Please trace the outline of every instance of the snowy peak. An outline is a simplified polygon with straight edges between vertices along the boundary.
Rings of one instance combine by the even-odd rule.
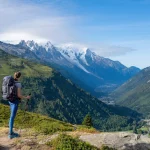
[[[50,51],[52,50],[50,49],[54,49],[54,47],[50,41],[46,42],[48,43],[43,44],[39,44],[32,40],[31,41],[29,40],[27,41],[24,40],[20,41],[19,45],[24,46],[22,47],[27,47],[32,51],[36,51],[41,49],[41,48],[46,50],[47,52]]]
[[[87,47],[86,47],[82,45],[70,43],[65,44],[60,45],[60,47],[59,47],[61,51],[69,53],[73,53],[77,55],[80,55],[86,53]]]
[[[86,47],[81,45],[70,43],[69,44],[65,44],[61,45],[58,49],[61,53],[68,61],[73,63],[79,67],[83,69],[83,67],[84,69],[83,64],[87,66],[88,66],[88,64],[85,57],[87,49],[89,48]]]
[[[47,52],[54,48],[54,47],[50,41],[49,41],[44,45],[44,49],[45,48]]]
[[[73,43],[68,43],[55,46],[49,41],[43,44],[39,44],[33,41],[26,41],[26,42],[23,40],[18,44],[28,48],[32,51],[39,57],[41,57],[47,59],[47,61],[50,61],[55,62],[56,60],[60,62],[58,63],[65,64],[66,64],[67,61],[69,63],[66,65],[76,66],[81,69],[88,73],[92,71],[88,67],[92,68],[92,70],[99,68],[105,68],[103,69],[110,68],[108,69],[112,68],[119,72],[122,71],[126,73],[127,72],[132,72],[133,69],[133,73],[135,72],[135,68],[129,68],[129,69],[123,65],[119,62],[113,61],[109,59],[102,57],[98,55],[94,52],[92,51],[84,45]],[[137,68],[136,71],[138,70]]]
[[[2,49],[8,53],[23,57],[27,59],[37,60],[51,65],[55,68],[57,69],[68,78],[72,79],[76,84],[77,81],[77,84],[96,95],[100,91],[109,92],[116,88],[117,86],[121,84],[140,71],[139,69],[134,67],[128,68],[117,61],[113,61],[107,58],[102,57],[98,55],[90,49],[85,46],[71,43],[62,45],[54,45],[49,41],[46,43],[37,43],[32,40],[33,41],[26,41],[22,40],[18,45],[7,44],[2,42],[0,42],[0,49]],[[103,91],[103,84],[106,88],[104,90]]]
[[[39,46],[38,45],[37,43],[32,40],[30,41],[31,40],[25,41],[26,40],[21,40],[19,44],[20,46],[27,47],[32,51],[37,50]]]
[[[38,44],[32,40],[33,41],[27,41],[26,43],[27,45],[30,49],[31,50],[33,51],[39,48]]]
[[[27,45],[25,41],[26,40],[21,40],[19,44],[18,45],[25,47],[27,47]]]

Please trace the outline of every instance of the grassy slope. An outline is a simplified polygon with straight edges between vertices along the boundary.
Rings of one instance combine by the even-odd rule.
[[[24,94],[32,93],[32,99],[30,102],[30,106],[29,111],[36,112],[67,122],[80,124],[87,113],[90,113],[93,119],[94,127],[103,130],[112,130],[125,129],[128,125],[132,126],[133,117],[137,117],[137,114],[125,109],[123,113],[117,108],[111,107],[106,105],[79,88],[71,82],[67,80],[60,74],[54,71],[52,68],[35,63],[29,61],[24,59],[18,58],[8,54],[1,50],[0,51],[0,83],[3,77],[10,74],[11,75],[16,71],[20,70],[23,74],[22,81],[24,88]]]
[[[147,81],[150,81],[150,76],[149,78],[150,71],[150,67],[143,70],[137,75],[124,84],[114,92],[111,95],[116,99],[116,103],[120,104],[121,105],[126,106],[138,111],[138,112],[142,113],[147,116],[148,115],[150,115],[150,82]]]
[[[24,133],[23,136],[25,138],[33,137],[31,135],[36,133],[37,136],[43,135],[43,137],[42,141],[43,140],[48,137],[44,136],[44,135],[55,134],[53,133],[58,133],[58,137],[54,138],[51,142],[47,141],[46,144],[47,145],[54,150],[61,149],[66,149],[70,150],[74,149],[79,150],[83,149],[98,150],[105,150],[103,149],[110,150],[116,150],[112,148],[107,147],[109,146],[104,146],[100,149],[94,146],[93,146],[86,142],[79,140],[80,139],[76,136],[72,136],[65,134],[64,135],[65,131],[74,131],[74,126],[68,123],[63,122],[49,117],[38,114],[27,112],[26,112],[24,116],[24,111],[19,110],[17,114],[17,116],[15,120],[15,128],[18,129],[25,129],[27,128],[31,130],[27,130],[25,135]],[[0,105],[0,127],[7,127],[9,118],[10,110],[8,106],[1,104]],[[95,132],[93,133],[98,132],[93,128],[88,128],[84,126],[76,126],[77,128],[76,130],[80,132],[88,132],[90,133]],[[34,149],[39,149],[40,149],[45,146],[44,145],[40,146],[34,141],[33,145],[32,145],[28,143],[25,143]],[[20,146],[24,143],[20,140],[17,141],[13,144],[14,148],[20,142]],[[35,148],[34,146],[35,143],[38,146]],[[68,132],[71,133],[75,133],[73,132]],[[26,133],[28,132],[30,132],[30,133]],[[0,146],[1,148],[1,144]]]
[[[54,133],[58,131],[71,131],[73,130],[73,126],[71,124],[62,122],[62,121],[55,120],[55,119],[44,116],[38,114],[26,112],[19,110],[17,114],[17,116],[15,120],[15,127],[18,128],[24,129],[25,128],[29,128],[35,130],[35,131],[40,133],[49,134]],[[4,126],[8,126],[8,123],[10,115],[10,111],[9,107],[2,104],[0,104],[0,127]]]
[[[31,132],[32,130],[32,134],[41,135],[46,138],[47,137],[43,135],[53,134],[56,133],[56,132],[60,134],[56,139],[54,139],[52,143],[47,143],[47,145],[54,149],[54,150],[60,148],[60,149],[64,149],[69,148],[68,150],[71,150],[73,146],[74,147],[77,149],[82,149],[99,150],[99,149],[87,143],[82,141],[77,138],[74,138],[70,136],[66,135],[61,135],[61,133],[63,133],[66,131],[73,131],[74,129],[73,125],[47,117],[48,116],[43,116],[38,114],[26,112],[24,116],[24,111],[19,110],[17,114],[17,116],[15,120],[15,128],[22,129],[27,129],[25,128],[31,129],[25,132],[30,132],[30,133],[26,133],[26,135],[22,135],[27,137],[25,138],[30,138],[28,137],[29,135],[31,136]],[[8,123],[10,111],[9,107],[2,104],[0,104],[0,127],[8,126]],[[90,131],[90,129],[85,128],[87,127],[82,127],[82,130]],[[32,147],[36,149],[40,149],[40,145],[36,148],[34,147],[35,141],[34,142],[32,146]],[[16,146],[17,148],[17,142],[15,142],[14,144],[14,148]],[[55,143],[54,145],[54,141],[56,141]],[[43,146],[41,148],[45,146],[43,144]],[[35,144],[38,145],[38,143]],[[56,144],[57,141],[57,146]],[[21,147],[21,142],[20,145]],[[0,147],[1,149],[1,144]]]

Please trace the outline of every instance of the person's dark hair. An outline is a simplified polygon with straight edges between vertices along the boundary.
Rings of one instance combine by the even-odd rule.
[[[14,77],[15,80],[19,80],[17,79],[21,77],[21,72],[15,72]]]

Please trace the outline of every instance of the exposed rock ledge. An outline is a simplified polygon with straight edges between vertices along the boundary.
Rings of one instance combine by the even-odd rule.
[[[80,138],[82,140],[88,142],[92,145],[96,146],[97,147],[101,147],[103,145],[107,145],[107,146],[115,148],[119,150],[149,150],[150,148],[150,138],[149,138],[146,136],[142,135],[138,135],[128,132],[111,132],[107,133],[101,133],[95,134],[81,135]]]

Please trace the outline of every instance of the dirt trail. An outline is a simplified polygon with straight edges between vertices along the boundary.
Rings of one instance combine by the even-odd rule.
[[[9,140],[6,136],[2,136],[1,138],[0,136],[0,150],[9,150],[9,149],[14,147],[13,144],[13,140]]]
[[[1,130],[0,139],[0,150],[6,150],[13,149],[14,145],[13,146],[14,140],[15,139],[12,140],[8,139],[7,135],[6,134],[7,130],[5,129],[4,128],[2,132]],[[3,134],[2,135],[2,133],[3,133]]]
[[[21,131],[21,134],[18,130],[15,130],[19,133],[20,133],[20,137],[19,138],[9,139],[8,138],[8,129],[6,128],[0,128],[0,150],[31,150],[29,149],[36,150],[40,150],[42,149],[44,150],[48,150],[52,149],[48,146],[44,144],[49,140],[52,139],[53,139],[54,135],[53,136],[37,135],[34,133],[30,134],[30,131],[24,130]],[[44,143],[43,140],[44,138],[46,142]],[[53,138],[50,138],[51,137]]]

